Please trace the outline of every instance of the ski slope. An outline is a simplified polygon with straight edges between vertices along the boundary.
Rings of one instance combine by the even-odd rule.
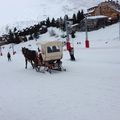
[[[8,63],[6,55],[8,51],[12,54],[12,50],[9,49],[10,45],[6,45],[4,49],[2,49],[3,56],[0,56],[0,119],[3,120],[119,120],[120,118],[120,55],[120,41],[118,38],[118,23],[109,27],[88,33],[90,44],[90,48],[86,49],[84,45],[85,37],[85,33],[76,33],[76,37],[72,43],[74,43],[76,61],[74,62],[69,60],[69,55],[67,51],[64,51],[63,62],[63,67],[67,69],[67,71],[59,72],[55,71],[51,74],[47,72],[43,73],[38,72],[34,71],[29,63],[28,65],[28,69],[25,69],[25,63],[24,58],[21,52],[21,47],[27,47],[31,49],[36,49],[37,47],[35,41],[31,41],[17,45],[14,47],[17,53],[14,55],[12,55],[12,61]],[[49,32],[39,37],[39,41],[44,40],[62,40],[60,37],[56,38],[49,36]],[[62,34],[60,30],[55,29],[56,33],[60,36]]]

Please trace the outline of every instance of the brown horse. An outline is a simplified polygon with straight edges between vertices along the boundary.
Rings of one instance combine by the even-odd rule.
[[[27,69],[27,65],[28,61],[30,62],[34,70],[34,68],[35,60],[37,56],[37,52],[34,50],[29,50],[28,48],[22,47],[22,52],[25,58],[25,62],[26,64],[25,68]]]

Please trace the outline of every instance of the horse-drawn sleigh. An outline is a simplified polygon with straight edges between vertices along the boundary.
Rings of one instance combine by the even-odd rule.
[[[65,71],[67,70],[62,67],[62,62],[61,60],[63,56],[63,45],[61,41],[50,41],[48,42],[43,42],[37,43],[37,46],[41,49],[39,50],[41,51],[37,52],[33,50],[29,50],[29,49],[24,47],[23,49],[22,47],[22,52],[25,58],[26,63],[26,67],[24,68],[27,68],[27,62],[29,61],[31,64],[33,68],[35,68],[36,71],[44,72],[47,71],[51,73],[52,70]]]

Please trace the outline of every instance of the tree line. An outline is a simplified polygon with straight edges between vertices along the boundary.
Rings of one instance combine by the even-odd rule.
[[[19,43],[24,41],[25,42],[29,40],[35,40],[33,39],[37,40],[41,34],[43,34],[47,32],[49,30],[46,28],[53,27],[60,28],[61,30],[66,31],[65,21],[65,16],[63,19],[62,17],[58,18],[57,19],[53,18],[50,20],[49,16],[46,20],[39,22],[39,23],[32,26],[26,28],[22,30],[17,30],[16,26],[14,29],[9,29],[9,30],[8,34],[4,35],[3,34],[5,41],[6,39],[6,42],[7,44],[12,43],[19,44]],[[70,18],[74,25],[75,24],[80,23],[81,20],[84,19],[84,13],[83,10],[79,11],[75,14],[76,13],[74,13],[71,19],[70,17],[67,16],[69,15],[64,15],[68,17],[66,19],[69,20]]]

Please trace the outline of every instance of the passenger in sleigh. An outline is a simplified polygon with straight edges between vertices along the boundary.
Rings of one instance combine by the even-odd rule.
[[[41,52],[39,53],[38,54],[35,59],[35,64],[38,65],[42,65],[43,64],[43,60]]]
[[[43,59],[41,51],[38,56],[41,63],[43,63]]]

